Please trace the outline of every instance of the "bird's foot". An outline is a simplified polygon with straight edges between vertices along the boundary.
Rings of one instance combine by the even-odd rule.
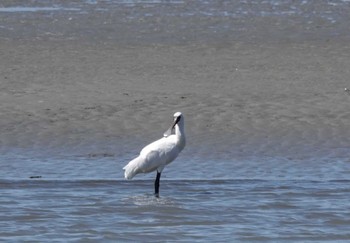
[[[155,193],[154,196],[157,198],[159,198],[159,193]]]

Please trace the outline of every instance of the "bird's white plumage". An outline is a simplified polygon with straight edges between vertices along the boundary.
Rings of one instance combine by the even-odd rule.
[[[162,172],[165,166],[170,163],[175,159],[185,146],[184,121],[183,115],[179,112],[174,114],[174,123],[164,135],[164,137],[160,139],[153,142],[142,149],[139,156],[134,159],[127,164],[123,169],[125,170],[125,175],[124,173],[126,179],[132,179],[136,174],[141,173],[146,173],[154,171]],[[174,134],[170,134],[172,130],[174,130]]]

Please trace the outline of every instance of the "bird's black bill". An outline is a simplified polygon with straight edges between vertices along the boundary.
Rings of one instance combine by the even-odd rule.
[[[176,124],[180,121],[181,117],[182,116],[180,116],[175,119],[177,120],[174,120],[174,122],[169,128],[163,135],[165,137],[167,137],[171,135],[171,133],[172,135]]]

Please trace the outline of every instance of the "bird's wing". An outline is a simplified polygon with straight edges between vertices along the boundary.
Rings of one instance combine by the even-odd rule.
[[[156,141],[148,145],[144,148],[142,150],[139,156],[143,158],[143,162],[141,167],[146,171],[146,167],[148,171],[152,171],[158,168],[159,167],[164,166],[167,164],[169,157],[168,159],[169,154],[174,147],[175,147],[175,143],[172,138],[173,137],[166,137],[168,138],[163,138]]]

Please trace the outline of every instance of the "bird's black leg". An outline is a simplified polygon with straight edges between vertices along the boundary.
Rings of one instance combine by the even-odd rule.
[[[159,185],[161,174],[161,173],[157,171],[157,175],[156,178],[154,186],[155,184],[155,196],[158,197],[159,197]]]

